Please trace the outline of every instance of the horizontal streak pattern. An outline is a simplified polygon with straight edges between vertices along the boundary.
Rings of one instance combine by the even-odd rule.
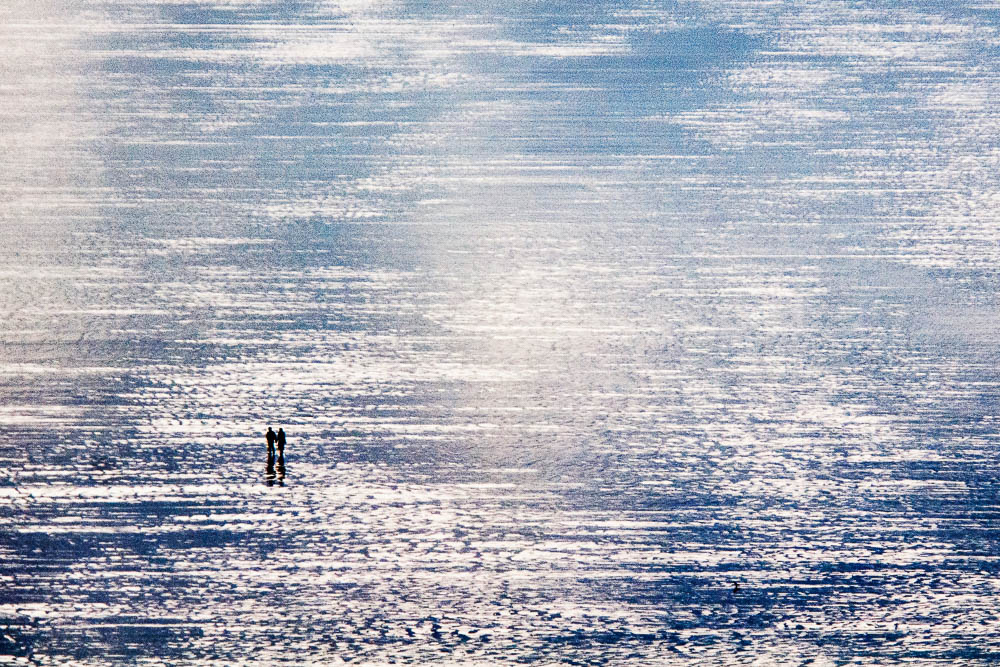
[[[0,660],[46,664],[311,662],[318,663],[819,664],[999,661],[997,335],[1000,134],[997,7],[985,2],[818,1],[556,2],[96,0],[68,3],[13,0],[0,6],[0,244],[7,260],[0,273]],[[269,424],[289,431],[284,467],[267,471],[262,431]]]

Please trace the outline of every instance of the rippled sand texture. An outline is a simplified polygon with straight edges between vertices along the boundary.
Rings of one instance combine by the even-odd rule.
[[[48,664],[306,662],[829,664],[1000,661],[997,385],[1000,123],[1000,6],[993,2],[697,2],[176,1],[12,0],[0,4],[0,310],[0,655]],[[262,432],[269,424],[289,431],[285,474],[266,472]]]

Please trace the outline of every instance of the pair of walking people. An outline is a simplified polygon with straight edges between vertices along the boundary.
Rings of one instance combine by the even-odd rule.
[[[283,428],[279,428],[277,433],[274,432],[270,426],[269,426],[265,435],[267,443],[267,452],[269,458],[273,458],[275,454],[275,445],[277,445],[277,450],[278,456],[283,458],[283,453],[286,442],[286,436]]]

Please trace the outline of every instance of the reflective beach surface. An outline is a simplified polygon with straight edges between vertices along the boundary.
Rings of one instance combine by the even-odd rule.
[[[0,458],[0,661],[49,664],[260,663],[809,664],[1000,661],[998,274],[1000,263],[1000,5],[991,1],[527,1],[11,0],[0,6]],[[266,427],[289,433],[282,465],[267,466]]]

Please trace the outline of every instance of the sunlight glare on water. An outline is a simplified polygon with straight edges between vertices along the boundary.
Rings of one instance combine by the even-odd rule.
[[[1000,138],[997,5],[987,2],[651,2],[516,2],[96,0],[70,3],[11,1],[0,7],[0,248],[0,443],[0,660],[46,664],[308,662],[660,664],[991,662],[997,659],[997,292]],[[269,425],[289,432],[283,465],[268,467],[263,433]]]

